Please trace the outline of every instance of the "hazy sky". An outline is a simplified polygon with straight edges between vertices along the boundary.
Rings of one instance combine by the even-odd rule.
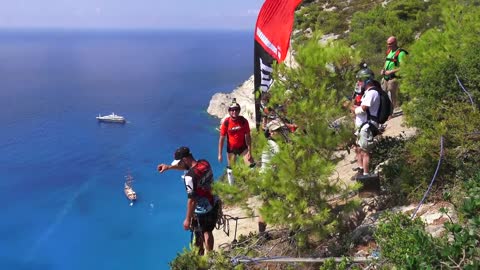
[[[0,0],[0,28],[59,28],[68,29],[72,28],[81,29],[160,29],[196,28],[247,29],[253,29],[259,9],[264,1],[260,0],[122,0]]]

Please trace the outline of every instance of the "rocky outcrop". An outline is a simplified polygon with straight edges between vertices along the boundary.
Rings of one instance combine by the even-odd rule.
[[[228,115],[228,107],[231,102],[233,98],[236,98],[237,103],[239,103],[241,107],[241,115],[245,117],[248,121],[249,119],[250,126],[254,126],[255,122],[254,116],[255,114],[254,97],[253,93],[254,87],[254,79],[252,75],[249,79],[230,93],[218,93],[214,95],[210,101],[207,111],[210,115],[215,116],[221,119],[227,115]]]
[[[447,202],[437,202],[433,203],[423,204],[418,210],[416,217],[420,218],[425,224],[425,230],[434,237],[439,237],[445,234],[444,222],[458,222],[458,217],[453,205]],[[363,200],[361,213],[364,217],[363,221],[351,234],[352,242],[356,244],[366,244],[371,241],[373,241],[373,233],[381,221],[381,218],[385,211],[380,211],[383,207],[380,203],[386,198],[376,197]],[[386,210],[395,213],[403,213],[411,216],[417,208],[417,203],[405,206],[400,206]]]
[[[228,107],[234,97],[241,106],[241,115],[245,117],[249,122],[251,127],[255,127],[255,120],[254,89],[254,77],[253,75],[241,85],[235,89],[230,93],[216,93],[210,101],[207,111],[210,115],[217,117],[221,119],[228,115]],[[296,63],[291,51],[288,51],[287,55],[284,62],[286,66],[294,68],[298,67],[298,64]]]

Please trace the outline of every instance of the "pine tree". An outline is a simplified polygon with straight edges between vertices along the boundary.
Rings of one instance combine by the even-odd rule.
[[[350,139],[354,130],[347,126],[332,128],[332,122],[348,113],[341,103],[345,101],[346,93],[351,93],[354,81],[353,71],[356,66],[357,57],[350,48],[339,42],[321,46],[314,37],[312,40],[297,49],[296,58],[299,64],[298,68],[290,69],[282,65],[276,67],[275,83],[271,90],[272,97],[269,105],[281,104],[286,107],[286,117],[292,120],[299,126],[299,130],[290,134],[291,143],[280,142],[280,152],[271,159],[271,168],[264,173],[247,169],[241,163],[236,166],[238,185],[233,187],[220,183],[216,187],[223,197],[233,199],[229,202],[245,202],[249,196],[259,196],[264,204],[259,211],[268,224],[284,226],[296,232],[299,246],[305,245],[310,236],[323,237],[335,231],[338,221],[329,202],[333,196],[344,194],[350,190],[340,183],[331,178],[335,167],[334,154],[338,146]],[[255,136],[257,155],[264,149],[265,140]],[[349,210],[355,202],[348,202],[344,209]],[[347,123],[353,122],[348,118]]]

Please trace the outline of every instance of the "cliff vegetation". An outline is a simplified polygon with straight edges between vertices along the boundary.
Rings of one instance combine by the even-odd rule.
[[[480,269],[480,253],[480,114],[480,1],[470,0],[394,0],[385,2],[364,0],[334,1],[304,1],[297,13],[293,46],[298,67],[293,69],[282,65],[275,66],[275,82],[271,90],[271,103],[282,117],[294,121],[300,129],[289,135],[289,142],[279,142],[281,151],[271,161],[271,168],[263,173],[237,164],[237,184],[232,186],[220,181],[214,187],[228,205],[244,205],[248,198],[257,197],[262,203],[260,213],[268,224],[280,229],[271,233],[273,237],[280,240],[275,242],[257,235],[243,236],[237,245],[202,258],[198,257],[195,250],[185,250],[170,264],[173,269],[358,269],[375,266],[379,269]],[[401,99],[403,112],[407,125],[417,129],[417,134],[410,138],[386,138],[379,141],[371,165],[373,169],[382,162],[382,204],[384,209],[412,203],[418,204],[424,197],[425,191],[430,190],[424,203],[441,201],[451,204],[459,218],[447,218],[444,222],[444,233],[435,238],[425,230],[425,225],[420,219],[387,211],[379,220],[371,241],[367,241],[372,260],[367,263],[354,263],[352,250],[357,244],[353,239],[350,219],[361,204],[358,199],[349,199],[351,194],[359,189],[359,185],[345,185],[341,179],[331,179],[338,159],[335,153],[352,141],[353,125],[346,124],[338,125],[334,120],[349,116],[349,110],[344,105],[354,86],[355,74],[361,61],[366,61],[374,71],[380,70],[385,58],[385,41],[391,35],[396,35],[400,46],[409,52],[407,61],[401,70]],[[345,257],[342,262],[276,264],[272,263],[238,263],[237,259],[245,256],[249,258],[266,256],[311,257]],[[258,158],[267,146],[263,133],[254,133],[254,156]],[[324,44],[318,42],[322,35],[329,33],[339,34],[338,39]]]

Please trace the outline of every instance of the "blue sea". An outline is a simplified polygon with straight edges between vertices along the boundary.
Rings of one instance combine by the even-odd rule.
[[[249,32],[203,31],[116,32],[58,31],[2,31],[0,35],[0,190],[0,269],[74,270],[79,269],[169,269],[168,263],[189,244],[191,234],[182,227],[186,209],[186,197],[180,171],[169,171],[160,175],[156,170],[157,163],[171,163],[174,150],[181,145],[189,146],[197,159],[205,158],[211,162],[216,177],[220,176],[225,165],[216,161],[218,134],[215,129],[219,121],[206,113],[210,98],[215,92],[229,92],[248,78],[253,72],[253,34]],[[135,178],[134,186],[139,198],[132,208],[123,193],[124,177],[129,172]],[[127,124],[98,123],[95,116],[113,113],[127,117]]]

